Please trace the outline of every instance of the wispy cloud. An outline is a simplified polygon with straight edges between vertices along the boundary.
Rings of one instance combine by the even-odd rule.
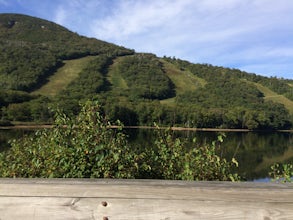
[[[276,69],[271,65],[281,66],[283,61],[289,57],[293,58],[288,51],[280,48],[293,48],[291,41],[293,34],[293,13],[293,1],[281,0],[277,2],[272,0],[256,0],[252,1],[234,0],[219,1],[207,0],[191,1],[193,0],[161,1],[129,1],[119,1],[109,15],[100,19],[96,19],[91,26],[90,31],[96,37],[133,48],[139,51],[153,52],[159,55],[170,55],[196,62],[211,63],[217,65],[224,65],[234,67],[245,68],[249,62],[256,67],[255,71],[266,72],[273,74]],[[293,65],[287,71],[287,76],[292,69]]]
[[[96,20],[92,28],[93,33],[100,37],[106,37],[112,39],[124,39],[129,37],[129,36],[146,33],[151,33],[151,31],[157,28],[161,28],[165,29],[173,23],[177,20],[181,13],[184,9],[192,1],[186,0],[181,0],[169,1],[165,0],[159,1],[129,1],[121,1],[116,5],[111,14],[110,14],[102,19]]]
[[[293,0],[227,0],[223,1],[207,0],[111,0],[42,0],[28,0],[24,1],[10,0],[9,3],[15,1],[29,12],[49,20],[55,21],[71,30],[90,37],[94,37],[121,45],[143,52],[151,52],[161,56],[174,56],[191,61],[244,69],[248,67],[249,72],[279,74],[288,78],[293,78],[293,63],[291,65],[293,45]],[[8,1],[0,0],[3,4]]]
[[[67,12],[64,8],[60,7],[56,10],[55,14],[54,21],[55,22],[62,25],[62,24],[66,24],[67,16],[68,18]]]
[[[101,19],[105,12],[106,8],[105,0],[90,0],[86,1],[80,0],[71,0],[57,1],[55,0],[55,7],[56,8],[52,9],[51,20],[61,25],[63,25],[72,30],[84,35],[93,37],[93,35],[90,31],[93,20],[97,19]]]

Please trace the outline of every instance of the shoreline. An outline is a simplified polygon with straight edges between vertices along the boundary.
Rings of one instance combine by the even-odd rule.
[[[205,132],[203,131],[210,132],[276,132],[293,133],[293,130],[259,130],[239,129],[219,128],[201,128],[181,127],[173,127],[175,126],[169,127],[164,126],[157,128],[159,127],[151,126],[123,126],[123,129],[160,129],[164,130],[165,129],[169,129],[175,131],[196,131]],[[20,125],[4,126],[0,126],[0,130],[7,130],[28,129],[49,129],[53,127],[53,125],[47,124],[36,124],[26,125],[22,124]],[[121,127],[116,125],[112,125],[108,127],[111,128],[119,128]]]

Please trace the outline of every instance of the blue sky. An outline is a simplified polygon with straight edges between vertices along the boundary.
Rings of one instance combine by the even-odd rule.
[[[169,56],[187,60],[194,63],[208,63],[214,65],[240,69],[249,72],[267,76],[274,76],[293,79],[293,0],[287,0],[172,0],[0,0],[0,13],[21,13],[53,21],[81,35],[97,38],[133,49],[138,52],[150,52],[160,56]]]

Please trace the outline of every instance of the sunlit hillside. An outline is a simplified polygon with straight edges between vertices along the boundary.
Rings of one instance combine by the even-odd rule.
[[[259,129],[291,129],[293,122],[293,85],[292,80],[265,77],[254,74],[250,74],[239,70],[205,64],[195,64],[179,59],[167,57],[158,57],[154,54],[144,53],[138,53],[133,50],[95,39],[77,35],[61,26],[45,20],[28,16],[15,14],[0,14],[0,85],[0,103],[1,115],[0,122],[28,122],[49,123],[53,116],[52,110],[57,108],[61,109],[67,114],[77,114],[80,109],[80,103],[89,100],[98,100],[103,108],[103,112],[113,123],[118,119],[127,125],[151,125],[155,122],[164,125],[195,127]]]

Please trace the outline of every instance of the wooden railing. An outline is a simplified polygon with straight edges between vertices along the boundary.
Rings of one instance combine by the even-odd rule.
[[[188,219],[251,219],[255,220],[284,219],[293,219],[293,184],[260,183],[244,182],[239,183],[221,182],[199,182],[147,180],[67,179],[0,179],[0,220],[13,219],[40,219],[44,220],[65,219],[83,219],[112,220],[116,219],[135,220],[170,220],[177,219],[181,220]]]

